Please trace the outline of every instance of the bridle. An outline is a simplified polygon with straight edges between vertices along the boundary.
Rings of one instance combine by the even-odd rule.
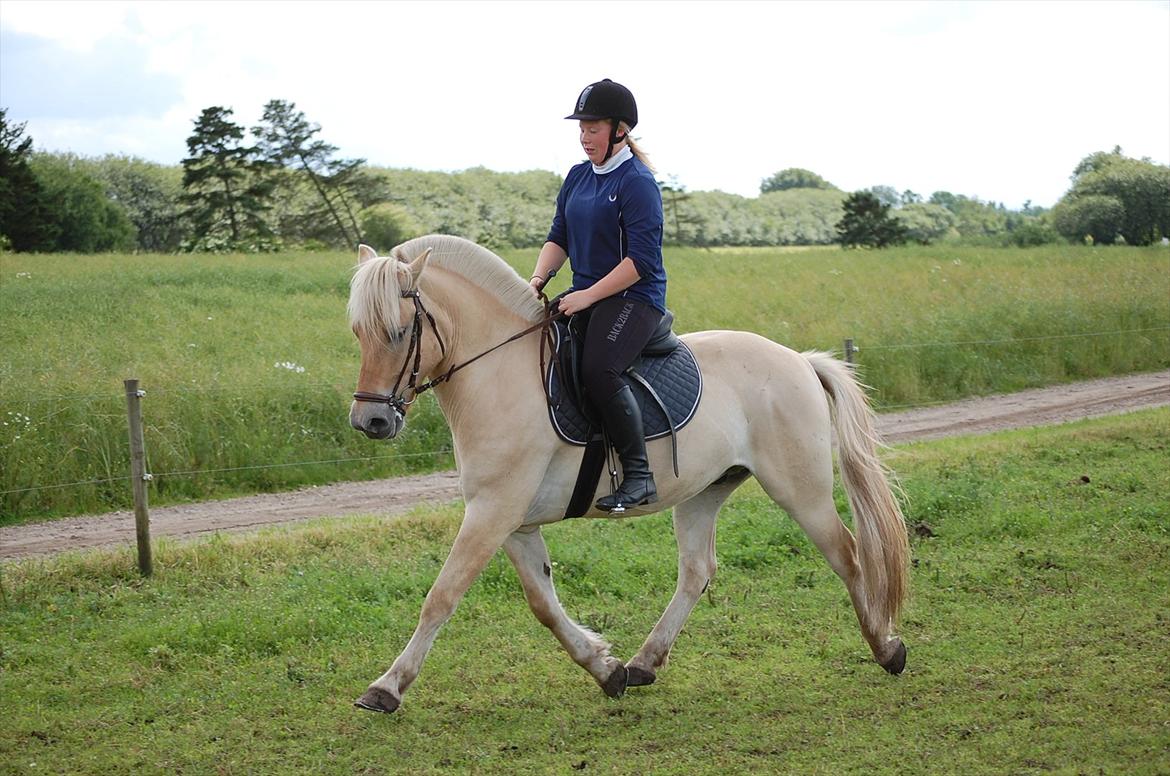
[[[442,357],[446,356],[445,345],[436,325],[434,318],[426,308],[417,289],[401,293],[403,299],[412,298],[415,308],[408,350],[401,370],[389,395],[360,391],[353,392],[355,401],[386,404],[392,408],[401,416],[405,416],[407,410],[421,394],[452,378],[455,373],[496,350],[537,330],[543,330],[541,345],[541,374],[544,375],[544,353],[546,345],[555,350],[555,343],[551,328],[552,321],[563,315],[547,298],[541,290],[538,294],[545,307],[545,316],[538,322],[468,360],[450,367],[446,372],[420,385],[417,381],[420,369],[424,328],[423,320],[428,321],[435,338],[438,342]],[[413,365],[404,391],[399,391],[409,363]],[[410,393],[410,399],[403,398],[406,392]]]

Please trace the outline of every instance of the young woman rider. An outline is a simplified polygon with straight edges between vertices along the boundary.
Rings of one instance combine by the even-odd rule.
[[[640,354],[665,312],[666,277],[662,257],[663,212],[661,194],[648,161],[629,134],[638,121],[636,101],[629,89],[608,79],[588,85],[580,94],[573,113],[565,118],[579,121],[580,143],[588,159],[570,170],[557,197],[555,214],[547,240],[539,255],[531,285],[539,291],[552,273],[569,258],[573,274],[571,289],[560,298],[559,309],[569,315],[586,316],[587,323],[582,370],[587,394],[599,412],[622,463],[623,479],[615,494],[599,499],[596,508],[612,512],[657,501],[656,486],[648,464],[639,404],[621,375]]]

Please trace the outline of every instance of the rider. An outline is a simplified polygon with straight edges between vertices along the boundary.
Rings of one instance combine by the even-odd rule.
[[[638,121],[636,102],[629,89],[607,78],[584,88],[569,119],[579,120],[580,142],[588,159],[570,170],[557,197],[555,215],[530,283],[538,292],[552,273],[571,257],[573,279],[569,292],[560,298],[559,309],[566,314],[585,316],[587,326],[582,367],[586,392],[599,411],[623,466],[623,479],[615,494],[601,498],[595,507],[608,513],[657,501],[656,486],[648,464],[640,408],[630,388],[621,375],[639,355],[665,313],[666,277],[662,257],[663,211],[661,194],[648,161],[629,134]]]

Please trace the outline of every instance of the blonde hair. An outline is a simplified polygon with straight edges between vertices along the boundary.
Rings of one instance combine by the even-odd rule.
[[[652,173],[656,173],[656,169],[650,161],[647,155],[637,144],[634,139],[630,134],[631,130],[628,124],[624,121],[618,121],[618,127],[619,131],[625,134],[625,140],[634,156]]]

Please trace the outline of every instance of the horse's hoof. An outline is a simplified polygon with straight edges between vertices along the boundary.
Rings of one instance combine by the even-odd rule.
[[[617,668],[613,671],[602,685],[602,689],[609,698],[619,698],[623,696],[628,683],[628,671],[624,665],[619,664]]]
[[[897,648],[891,658],[881,664],[884,669],[892,675],[898,675],[902,673],[905,667],[906,662],[907,650],[904,643],[899,640]]]
[[[627,666],[627,687],[646,686],[654,683],[656,679],[656,674],[652,671],[634,666]]]
[[[385,713],[393,713],[399,706],[401,701],[391,693],[379,688],[371,687],[354,703],[355,707],[371,711]]]

